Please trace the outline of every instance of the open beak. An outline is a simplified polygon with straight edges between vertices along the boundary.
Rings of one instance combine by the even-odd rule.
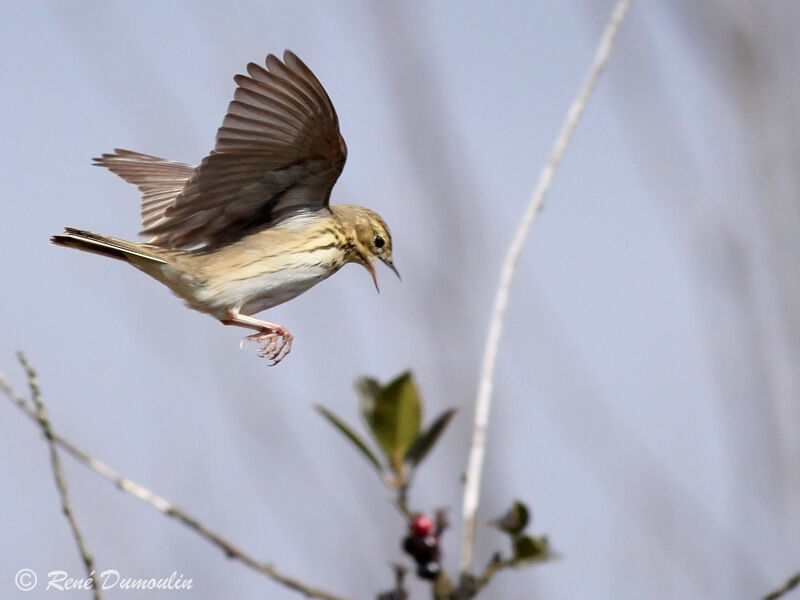
[[[380,293],[380,291],[376,271],[373,263],[370,261],[365,265],[370,274],[371,275],[377,291]],[[401,279],[400,275],[398,271],[394,265],[391,259],[382,257],[379,259],[397,275],[398,279]]]
[[[381,257],[380,260],[395,273],[399,280],[402,280],[400,275],[397,269],[390,258],[387,258]]]

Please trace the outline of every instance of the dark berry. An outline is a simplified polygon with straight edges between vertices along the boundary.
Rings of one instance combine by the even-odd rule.
[[[404,537],[403,544],[403,550],[410,555],[419,563],[425,563],[440,557],[439,541],[437,537],[433,535],[423,537],[412,535]]]
[[[405,552],[410,555],[414,554],[416,546],[415,542],[415,538],[410,535],[403,539],[402,547]]]
[[[426,536],[431,533],[434,525],[433,521],[426,514],[416,514],[411,521],[411,529],[414,534],[418,536]]]
[[[417,570],[417,575],[422,578],[431,580],[437,578],[441,570],[439,563],[435,561],[424,563],[419,563]]]
[[[416,559],[416,558],[421,552],[425,552],[424,538],[416,536],[410,535],[405,539],[403,547],[406,552],[410,555]]]
[[[418,562],[426,562],[434,559],[438,559],[440,554],[439,545],[439,541],[437,537],[433,535],[428,535],[421,539],[418,552],[414,555]]]

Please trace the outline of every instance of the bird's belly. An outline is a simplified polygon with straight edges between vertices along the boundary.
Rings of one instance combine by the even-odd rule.
[[[260,274],[245,278],[230,280],[219,286],[209,294],[208,301],[215,306],[213,312],[223,316],[230,309],[238,310],[241,314],[251,315],[283,303],[296,297],[333,274],[338,269],[320,265],[308,265],[284,269],[277,272]]]

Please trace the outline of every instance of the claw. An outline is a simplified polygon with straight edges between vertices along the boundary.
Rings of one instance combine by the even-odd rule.
[[[245,337],[240,344],[242,348],[248,343],[252,341],[263,344],[258,352],[259,356],[266,358],[271,361],[271,366],[277,365],[280,362],[288,355],[291,350],[293,336],[284,328],[278,329],[265,329]]]
[[[288,355],[291,349],[293,338],[292,334],[283,326],[259,320],[247,315],[240,314],[237,310],[231,309],[228,313],[226,318],[220,319],[224,325],[233,325],[255,329],[256,333],[247,336],[240,341],[241,350],[250,342],[257,342],[263,345],[258,352],[259,356],[272,360],[271,366],[276,365]]]

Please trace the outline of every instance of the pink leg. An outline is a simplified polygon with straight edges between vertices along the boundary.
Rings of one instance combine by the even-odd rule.
[[[288,355],[291,350],[293,336],[285,327],[231,311],[228,318],[220,321],[226,325],[233,325],[253,329],[257,332],[242,339],[242,345],[248,342],[253,341],[263,344],[258,354],[272,361],[272,366],[276,365]]]

